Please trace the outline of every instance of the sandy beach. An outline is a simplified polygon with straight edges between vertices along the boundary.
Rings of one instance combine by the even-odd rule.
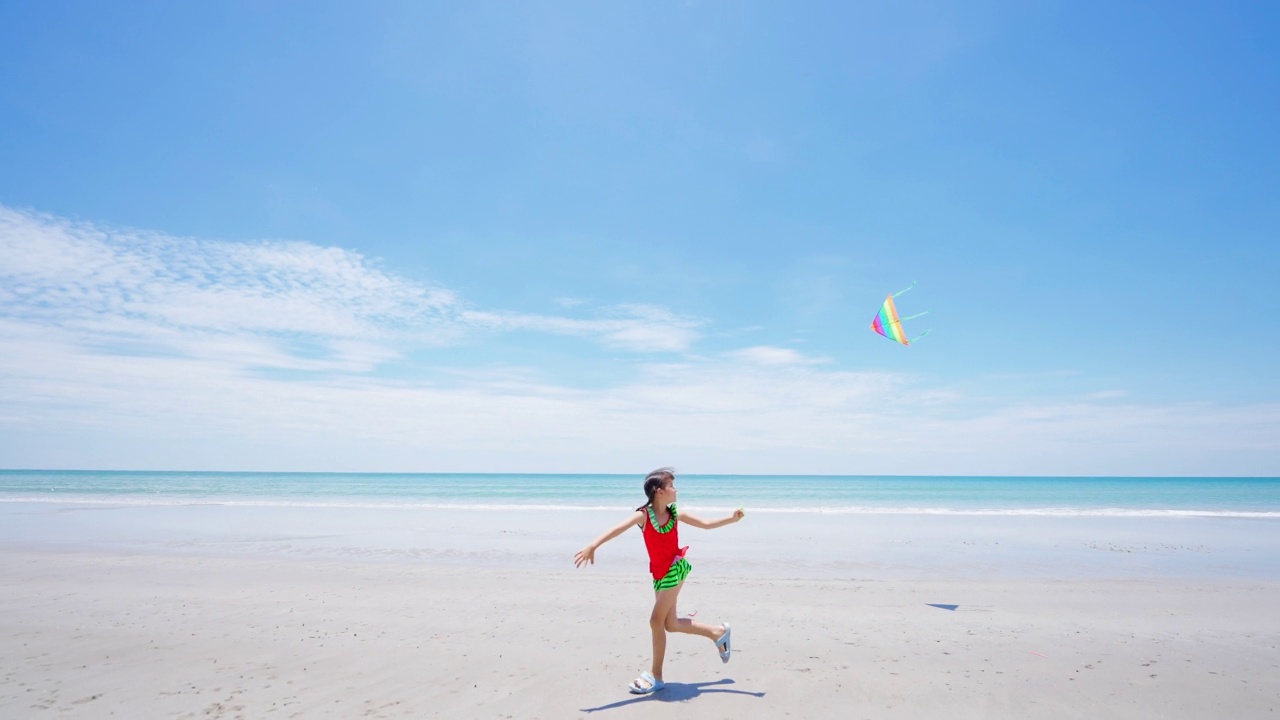
[[[0,0],[0,720],[1280,720],[1280,1],[480,2]]]
[[[651,595],[643,575],[593,568],[580,571],[493,566],[463,567],[437,562],[356,562],[277,556],[201,556],[154,552],[109,552],[8,546],[0,556],[0,717],[154,718],[373,717],[618,718],[667,717],[676,703],[681,717],[1106,718],[1272,717],[1280,705],[1280,619],[1273,610],[1280,583],[1254,578],[904,580],[693,576],[681,594],[681,611],[708,622],[732,621],[735,643],[732,662],[722,665],[708,641],[684,635],[671,638],[666,668],[667,689],[653,697],[631,696],[625,685],[648,664],[647,616]]]

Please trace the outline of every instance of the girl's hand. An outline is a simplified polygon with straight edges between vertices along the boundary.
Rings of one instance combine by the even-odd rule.
[[[734,511],[733,516],[733,521],[737,522],[743,519],[745,515],[745,511],[741,508],[739,508]]]
[[[594,553],[597,547],[590,545],[575,554],[574,559],[575,567],[581,567],[586,564],[594,564]]]

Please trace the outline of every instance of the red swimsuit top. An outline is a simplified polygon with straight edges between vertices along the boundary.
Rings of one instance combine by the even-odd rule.
[[[659,580],[665,576],[675,562],[686,555],[688,547],[680,547],[678,539],[678,524],[676,507],[673,503],[668,509],[670,518],[665,531],[661,530],[655,526],[656,515],[651,507],[646,509],[647,517],[643,527],[643,536],[650,560],[650,572],[655,580]]]

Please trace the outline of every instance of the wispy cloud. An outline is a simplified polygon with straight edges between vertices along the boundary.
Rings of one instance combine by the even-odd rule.
[[[758,344],[717,353],[695,352],[705,322],[659,306],[623,305],[597,308],[586,318],[475,308],[455,293],[398,276],[356,252],[301,243],[219,243],[108,229],[0,207],[0,466],[225,468],[299,470],[370,470],[625,471],[673,462],[690,471],[969,474],[1192,474],[1280,472],[1280,405],[1141,404],[1113,386],[1057,396],[1047,389],[1012,401],[974,396],[930,377],[842,368],[829,359],[780,346]],[[499,363],[448,368],[418,365],[394,378],[373,371],[413,347],[469,342],[481,347],[486,335],[515,332],[586,338],[628,355],[608,381],[580,385],[555,378],[556,368]]]
[[[294,368],[364,369],[393,354],[394,339],[412,336],[423,342],[443,343],[457,338],[460,302],[452,292],[407,281],[383,270],[357,252],[297,242],[236,243],[199,241],[153,233],[108,229],[0,207],[0,314],[16,323],[33,323],[103,349],[114,347],[131,354],[174,354],[196,357],[238,358],[245,363]],[[313,350],[303,355],[289,350],[296,341],[308,342]]]
[[[820,364],[829,361],[823,358],[809,358],[795,349],[769,346],[756,346],[729,352],[730,356],[749,364],[766,365],[783,365]]]
[[[610,348],[640,352],[685,350],[697,339],[700,322],[657,307],[623,305],[597,309],[594,317],[574,318],[477,309],[450,290],[403,278],[355,251],[300,242],[237,243],[194,240],[155,233],[111,229],[0,207],[0,317],[62,331],[88,344],[135,354],[168,354],[237,360],[246,364],[297,369],[367,370],[412,346],[456,344],[478,331],[529,331],[591,338]]]
[[[362,470],[627,471],[672,462],[689,471],[929,474],[1173,474],[1264,473],[1280,451],[1280,406],[1219,407],[1203,405],[1146,406],[1076,398],[1020,402],[1014,405],[974,409],[972,400],[923,379],[900,374],[844,371],[810,363],[761,364],[736,353],[641,366],[631,379],[594,389],[547,381],[536,369],[457,369],[448,382],[385,379],[364,374],[328,374],[291,383],[236,371],[230,363],[190,357],[133,357],[92,353],[55,339],[12,336],[10,327],[0,327],[15,351],[0,357],[0,437],[0,453],[10,464],[89,467],[198,467],[297,470]]]
[[[704,322],[691,318],[678,316],[663,308],[644,305],[620,305],[606,310],[602,317],[582,319],[511,312],[469,311],[461,313],[461,319],[473,326],[505,331],[533,331],[564,335],[594,337],[610,348],[643,352],[652,351],[684,351],[689,349],[698,336],[698,330]]]

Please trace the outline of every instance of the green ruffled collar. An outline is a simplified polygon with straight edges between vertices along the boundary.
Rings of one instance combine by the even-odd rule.
[[[675,527],[677,520],[677,511],[676,504],[674,503],[668,506],[669,518],[667,524],[662,527],[658,527],[656,518],[656,514],[651,506],[647,508],[650,522],[659,533],[665,533],[669,532]]]

